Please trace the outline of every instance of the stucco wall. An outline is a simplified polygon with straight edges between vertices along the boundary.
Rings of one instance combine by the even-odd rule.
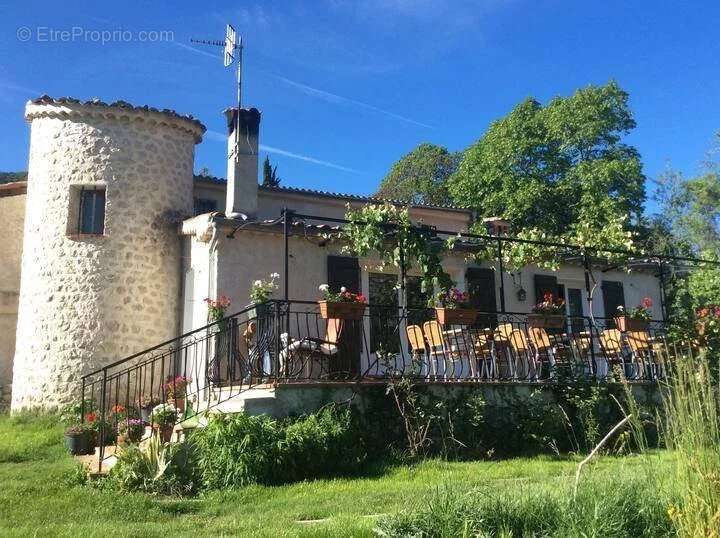
[[[13,377],[13,409],[62,405],[76,396],[81,374],[146,348],[177,334],[180,324],[181,251],[177,225],[178,217],[191,213],[194,147],[202,132],[200,125],[161,113],[96,106],[29,104],[25,116],[31,123],[28,200],[25,224],[17,340]],[[105,185],[107,193],[104,236],[68,236],[73,185]]]
[[[17,314],[20,284],[20,273],[25,205],[26,196],[22,193],[9,196],[0,196],[0,227],[3,231],[2,250],[0,257],[0,407],[9,404],[12,384],[12,366],[15,347],[15,337],[17,322]]]

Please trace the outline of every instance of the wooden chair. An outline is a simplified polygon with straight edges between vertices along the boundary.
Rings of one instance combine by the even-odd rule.
[[[509,340],[510,346],[515,357],[515,373],[518,378],[537,380],[538,376],[537,365],[535,361],[535,357],[528,343],[525,333],[520,329],[515,329],[510,333]],[[527,365],[527,372],[524,370]],[[526,375],[521,375],[521,373]]]
[[[600,334],[600,342],[602,354],[607,362],[611,365],[620,365],[623,376],[628,376],[628,372],[626,371],[626,367],[622,341],[622,334],[618,329],[612,328],[614,329],[605,329]],[[637,373],[630,376],[631,377],[635,377]]]
[[[409,345],[410,345],[412,358],[413,362],[419,362],[423,369],[425,366],[425,360],[427,357],[427,350],[422,330],[420,326],[416,325],[410,325],[406,327],[406,331]],[[425,377],[428,377],[428,372],[421,374]],[[436,375],[435,370],[432,375]]]
[[[590,333],[582,333],[568,334],[569,340],[569,346],[570,356],[572,357],[571,374],[576,377],[581,377],[589,378],[593,370],[590,349],[592,343]]]
[[[429,354],[432,364],[433,358],[439,365],[442,360],[443,368],[443,378],[448,380],[448,365],[451,364],[453,369],[451,373],[451,377],[461,377],[455,375],[455,371],[456,363],[460,363],[462,368],[462,353],[458,346],[454,346],[449,342],[444,333],[440,324],[435,320],[431,320],[423,324],[423,332],[429,347]],[[437,366],[434,374],[438,376]],[[474,371],[471,364],[471,371]]]
[[[512,323],[499,324],[494,334],[495,361],[495,375],[501,378],[516,378],[515,361],[510,343],[510,336],[514,329]]]
[[[495,375],[495,343],[493,329],[481,329],[474,332],[473,347],[473,351],[475,355],[475,360],[479,362],[481,366],[480,371],[480,376],[491,380]]]
[[[529,338],[535,350],[535,363],[540,368],[544,357],[548,365],[550,378],[556,378],[557,349],[558,345],[552,342],[546,330],[542,327],[529,327]]]
[[[281,363],[286,370],[286,375],[293,377],[304,369],[306,372],[305,379],[315,379],[312,374],[314,365],[318,364],[320,368],[318,379],[328,375],[330,371],[329,364],[331,359],[337,356],[339,349],[339,343],[344,327],[344,319],[327,319],[324,338],[305,337],[293,342],[289,342],[280,355]],[[299,370],[292,369],[294,364],[299,362]],[[324,365],[328,367],[323,371]]]
[[[625,336],[633,357],[639,368],[638,377],[640,377],[643,369],[647,368],[647,373],[651,378],[656,378],[658,374],[658,365],[655,361],[649,334],[645,331],[627,331]]]

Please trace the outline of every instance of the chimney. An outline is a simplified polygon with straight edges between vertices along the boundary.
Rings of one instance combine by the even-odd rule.
[[[228,218],[256,218],[258,201],[258,157],[260,113],[256,108],[239,110],[239,132],[237,148],[239,154],[235,156],[235,130],[238,125],[238,108],[229,108],[224,111],[227,120],[228,130],[228,150],[226,208],[225,213]]]
[[[483,222],[485,225],[489,234],[495,236],[505,236],[509,235],[510,227],[510,222],[506,220],[501,217],[486,217],[488,218],[483,218]]]

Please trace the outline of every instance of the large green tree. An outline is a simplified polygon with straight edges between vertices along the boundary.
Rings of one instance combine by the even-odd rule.
[[[413,203],[420,203],[440,205],[452,203],[447,187],[447,180],[456,171],[461,155],[456,153],[451,153],[444,147],[427,143],[422,143],[399,160],[393,167],[381,183],[376,195],[383,198],[409,201]]]
[[[626,217],[626,225],[638,222],[645,200],[644,177],[638,151],[621,141],[636,125],[628,105],[628,95],[614,81],[602,86],[590,86],[579,90],[569,97],[556,97],[545,106],[531,98],[519,104],[505,117],[494,122],[483,136],[466,150],[457,172],[449,181],[449,191],[456,203],[473,207],[482,216],[502,216],[511,221],[515,233],[522,230],[535,229],[551,236],[564,236],[601,231],[610,223]]]

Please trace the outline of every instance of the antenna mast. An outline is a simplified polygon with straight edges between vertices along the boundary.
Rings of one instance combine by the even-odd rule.
[[[240,111],[242,107],[242,65],[243,41],[241,35],[238,43],[236,30],[229,23],[226,27],[226,35],[224,41],[218,40],[204,40],[190,39],[191,43],[201,44],[220,47],[223,47],[223,59],[225,68],[231,66],[234,61],[237,60],[236,82],[237,86],[237,112],[234,129],[234,141],[233,154],[237,163],[239,155],[240,125]]]

